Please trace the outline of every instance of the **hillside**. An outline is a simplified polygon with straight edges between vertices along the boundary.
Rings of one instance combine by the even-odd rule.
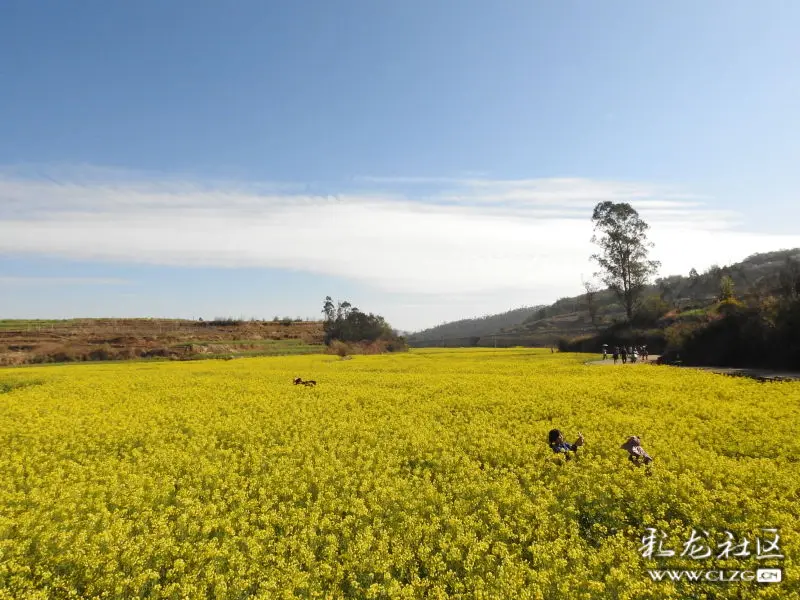
[[[249,321],[229,319],[214,321],[143,319],[81,319],[59,320],[0,320],[0,365],[147,358],[188,359],[321,352],[323,332],[321,322],[303,322],[286,319],[279,321]]]
[[[460,320],[443,324],[418,332],[408,334],[407,339],[411,345],[424,346],[441,345],[443,341],[445,345],[455,345],[466,346],[475,345],[475,340],[492,334],[505,328],[513,327],[524,321],[536,313],[542,306],[524,307],[498,314]]]
[[[595,333],[599,329],[624,320],[626,314],[612,292],[605,290],[596,294],[594,301],[598,315],[592,324],[584,295],[561,299],[548,306],[519,309],[475,319],[467,319],[441,325],[437,327],[412,334],[408,338],[409,344],[416,347],[435,346],[455,347],[460,346],[551,346],[562,338]],[[727,275],[733,279],[737,296],[746,298],[763,294],[778,285],[779,272],[789,258],[800,260],[800,248],[751,255],[740,262],[722,267],[715,265],[703,272],[661,277],[644,291],[643,298],[655,298],[682,310],[700,309],[713,303],[719,294],[719,283],[722,276]]]

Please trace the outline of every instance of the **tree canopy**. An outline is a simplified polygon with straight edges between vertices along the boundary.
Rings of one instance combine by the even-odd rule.
[[[592,217],[595,233],[590,241],[600,246],[600,252],[591,256],[598,264],[601,270],[594,275],[599,277],[616,295],[625,309],[628,320],[632,318],[636,304],[650,277],[655,274],[660,265],[658,261],[648,260],[648,250],[654,245],[647,240],[646,232],[650,227],[628,203],[615,203],[607,201],[596,204]]]
[[[334,340],[350,342],[375,341],[379,339],[391,340],[396,337],[391,328],[384,318],[378,315],[364,313],[346,301],[334,305],[333,301],[330,296],[326,296],[322,312],[325,316],[323,327],[325,334],[325,343],[329,344]]]

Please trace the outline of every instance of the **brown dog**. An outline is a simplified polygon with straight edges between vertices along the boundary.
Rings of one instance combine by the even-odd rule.
[[[293,380],[294,385],[304,385],[310,387],[312,387],[316,385],[316,381],[314,380],[307,380],[305,381],[301,379],[303,378],[298,377]]]

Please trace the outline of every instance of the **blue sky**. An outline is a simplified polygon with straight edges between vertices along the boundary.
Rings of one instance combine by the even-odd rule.
[[[738,260],[753,252],[800,246],[800,94],[798,2],[575,2],[202,2],[72,3],[5,0],[0,5],[0,313],[9,317],[132,316],[316,316],[327,293],[383,315],[396,327],[409,330],[575,294],[592,271],[590,208],[600,200],[629,201],[649,221],[663,275]]]

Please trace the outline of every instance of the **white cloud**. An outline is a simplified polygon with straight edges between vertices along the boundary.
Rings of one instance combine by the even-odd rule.
[[[0,285],[6,285],[11,287],[20,286],[53,286],[76,285],[129,285],[133,283],[128,280],[116,278],[86,277],[46,277],[24,276],[0,276]]]
[[[644,183],[568,178],[498,181],[486,179],[360,178],[371,190],[347,189],[337,196],[306,196],[291,186],[255,186],[225,182],[186,182],[175,178],[155,179],[121,175],[69,177],[68,172],[47,180],[8,172],[0,178],[0,252],[89,260],[194,266],[287,268],[343,277],[366,283],[385,291],[424,295],[498,293],[508,297],[530,297],[530,305],[579,291],[581,273],[588,277],[594,270],[587,257],[592,253],[590,213],[597,201],[629,201],[651,225],[650,237],[656,244],[653,257],[662,260],[664,274],[685,273],[690,269],[738,260],[753,252],[800,246],[800,236],[756,234],[736,229],[741,217],[734,212],[716,209],[697,196]],[[444,189],[399,193],[395,184],[436,184]]]

